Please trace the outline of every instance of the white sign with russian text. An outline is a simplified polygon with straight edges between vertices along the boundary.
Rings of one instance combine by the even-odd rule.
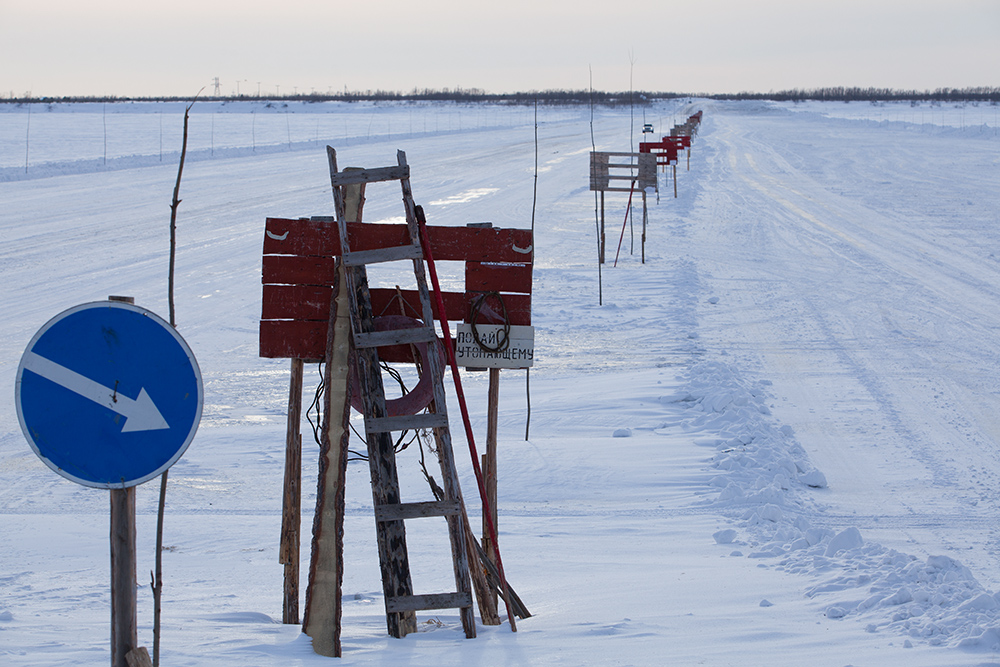
[[[482,345],[476,341],[471,324],[458,323],[456,335],[456,358],[459,366],[477,368],[527,368],[533,366],[534,340],[534,327],[510,325],[506,346],[502,344],[504,340],[504,325],[476,324],[476,333]]]

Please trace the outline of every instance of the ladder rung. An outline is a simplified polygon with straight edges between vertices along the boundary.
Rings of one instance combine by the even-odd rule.
[[[451,516],[462,513],[462,501],[455,500],[445,501],[435,501],[379,505],[375,507],[375,515],[376,521],[392,521],[421,518]]]
[[[416,327],[412,328],[354,334],[356,348],[364,348],[379,347],[403,344],[428,343],[436,339],[436,333],[433,327]]]
[[[414,245],[405,245],[364,251],[349,252],[342,255],[345,266],[355,266],[412,259],[423,259],[421,247]]]
[[[391,166],[389,167],[341,171],[331,175],[331,182],[334,187],[362,183],[396,180],[409,177],[409,171],[408,166]]]
[[[431,594],[393,597],[386,599],[386,611],[390,613],[396,613],[412,611],[472,607],[472,596],[470,592],[460,593],[455,593]]]
[[[391,417],[375,418],[365,418],[365,428],[367,433],[374,433],[437,428],[444,428],[448,426],[448,419],[446,414],[442,413],[419,413],[421,414]]]

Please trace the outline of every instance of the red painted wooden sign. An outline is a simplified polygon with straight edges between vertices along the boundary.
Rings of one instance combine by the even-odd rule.
[[[262,268],[263,295],[260,328],[260,356],[272,358],[295,358],[318,360],[324,357],[336,258],[341,254],[337,223],[329,218],[307,218],[299,219],[267,218],[265,226]],[[448,321],[470,322],[472,308],[486,291],[501,294],[502,304],[494,295],[478,307],[477,323],[502,323],[504,308],[510,325],[531,325],[532,235],[531,230],[476,227],[427,226],[431,247],[436,262],[464,262],[465,292],[443,293]],[[411,244],[406,224],[348,223],[351,251],[374,250]],[[370,292],[374,315],[404,315],[418,318],[422,315],[417,291],[374,288]],[[412,361],[409,345],[392,348],[380,348],[379,357],[387,361]]]
[[[681,137],[672,136],[668,137],[663,137],[661,141],[657,142],[640,142],[639,147],[640,153],[653,153],[657,155],[657,164],[662,165],[668,165],[677,163],[679,151],[683,146],[683,142],[680,141]]]

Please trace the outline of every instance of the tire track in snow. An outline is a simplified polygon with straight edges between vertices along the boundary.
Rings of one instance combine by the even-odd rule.
[[[993,269],[967,271],[962,256],[933,252],[929,240],[906,238],[898,221],[848,200],[788,164],[780,141],[765,143],[737,133],[719,117],[720,130],[713,134],[728,155],[718,165],[729,171],[713,188],[708,217],[736,223],[701,231],[702,241],[720,245],[719,256],[738,261],[712,266],[710,284],[729,289],[721,294],[724,316],[704,308],[713,325],[724,321],[722,346],[735,350],[775,382],[786,409],[799,416],[791,419],[818,466],[830,476],[840,502],[877,505],[896,517],[915,511],[950,516],[972,514],[973,541],[988,549],[994,538],[986,536],[982,519],[1000,507],[996,491],[998,462],[993,440],[995,413],[970,397],[995,393],[995,381],[979,372],[957,378],[951,367],[986,367],[998,291],[986,278]],[[944,548],[966,549],[969,535],[960,530],[933,535]],[[900,531],[905,541],[910,524],[886,522],[889,532]],[[963,398],[942,401],[943,385]],[[969,458],[977,464],[974,481],[967,474]],[[938,490],[929,495],[918,492],[925,485]],[[947,521],[930,528],[963,526]],[[746,159],[748,145],[757,157]]]

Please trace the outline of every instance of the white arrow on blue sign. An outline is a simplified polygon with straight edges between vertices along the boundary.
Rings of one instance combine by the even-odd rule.
[[[16,380],[16,403],[21,427],[31,447],[46,465],[61,475],[86,486],[102,488],[123,488],[138,485],[162,473],[180,458],[192,440],[199,424],[203,405],[203,387],[199,367],[189,347],[173,327],[148,310],[125,302],[107,301],[78,305],[59,314],[38,330],[22,357]]]

